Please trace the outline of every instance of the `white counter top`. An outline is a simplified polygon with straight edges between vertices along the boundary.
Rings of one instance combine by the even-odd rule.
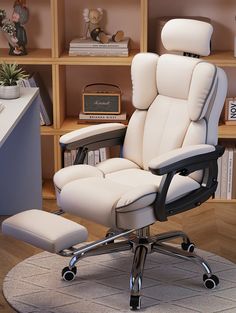
[[[16,125],[38,94],[38,88],[21,88],[21,94],[20,98],[14,99],[12,100],[0,99],[0,101],[5,107],[0,113],[0,148],[6,140]]]

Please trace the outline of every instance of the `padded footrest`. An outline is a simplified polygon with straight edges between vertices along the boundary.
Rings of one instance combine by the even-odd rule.
[[[86,241],[88,234],[87,229],[81,225],[57,215],[43,211],[32,209],[34,210],[25,211],[8,218],[2,223],[2,232],[7,235],[13,236],[17,239],[24,241],[42,249],[53,253],[57,253],[62,250],[69,248],[76,244]]]

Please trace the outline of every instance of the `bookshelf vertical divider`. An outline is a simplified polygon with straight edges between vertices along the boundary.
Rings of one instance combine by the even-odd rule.
[[[140,51],[145,52],[147,51],[148,43],[148,35],[147,37],[148,31],[148,2],[145,0],[141,0],[141,13],[140,11],[141,17],[141,28],[140,47]]]

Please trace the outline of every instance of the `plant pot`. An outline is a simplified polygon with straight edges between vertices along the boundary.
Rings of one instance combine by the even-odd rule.
[[[16,85],[12,86],[0,86],[0,99],[15,99],[20,97],[20,86]]]

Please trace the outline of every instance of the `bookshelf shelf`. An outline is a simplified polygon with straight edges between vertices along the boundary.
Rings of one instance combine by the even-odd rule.
[[[236,199],[229,199],[231,200],[223,199],[211,199],[206,202],[214,204],[215,203],[228,204],[236,204]]]
[[[133,58],[139,51],[140,50],[131,50],[129,56],[127,57],[107,57],[79,56],[70,56],[68,55],[68,51],[62,53],[62,55],[57,60],[57,62],[61,65],[73,65],[71,64],[78,65],[97,65],[104,66],[102,65],[130,66]]]
[[[43,198],[49,200],[54,200],[56,198],[55,193],[53,182],[51,179],[44,179],[42,188],[43,192]]]
[[[0,57],[0,61],[3,60],[8,63],[16,62],[20,64],[34,64],[32,65],[39,64],[50,64],[54,63],[54,61],[51,56],[51,49],[29,49],[28,54],[28,55],[18,57],[12,56],[11,57],[8,53],[9,49],[5,48],[2,48],[1,51]]]
[[[78,123],[78,118],[74,117],[67,117],[64,121],[61,128],[56,128],[52,126],[41,126],[41,135],[45,136],[47,135],[49,136],[58,135],[60,136],[71,131],[85,127],[92,124],[87,123],[79,124]]]
[[[217,65],[217,66],[228,67],[236,67],[236,59],[234,56],[234,55],[233,51],[213,51],[210,56],[204,58],[204,59],[213,63]]]
[[[235,141],[236,137],[236,124],[235,126],[233,125],[220,125],[218,129],[218,135],[219,139],[234,139]]]
[[[78,118],[76,117],[67,117],[64,121],[62,125],[62,126],[59,131],[61,135],[76,129],[80,129],[92,124],[87,123],[83,123],[83,124],[78,123]]]
[[[53,135],[57,133],[55,130],[56,129],[52,126],[41,126],[40,131],[42,136],[43,135]]]

